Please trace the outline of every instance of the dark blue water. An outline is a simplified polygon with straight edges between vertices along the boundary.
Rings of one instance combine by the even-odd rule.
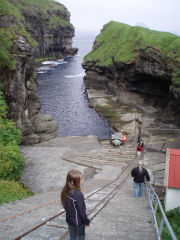
[[[106,120],[100,118],[96,111],[88,106],[88,100],[83,81],[84,71],[81,66],[83,59],[84,55],[91,51],[94,39],[94,37],[83,36],[74,38],[73,43],[73,47],[79,47],[78,56],[69,57],[65,58],[63,62],[53,68],[44,73],[38,73],[39,93],[41,98],[42,104],[42,113],[52,115],[56,121],[59,125],[59,136],[76,136],[97,135],[99,139],[101,139],[109,137],[110,131],[108,123]]]

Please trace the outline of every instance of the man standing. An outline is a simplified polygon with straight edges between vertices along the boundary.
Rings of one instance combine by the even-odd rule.
[[[147,170],[143,167],[143,163],[142,161],[138,161],[138,167],[133,168],[131,172],[131,175],[134,179],[134,197],[142,197],[143,193],[143,187],[145,179],[145,177],[147,181],[150,181],[150,178]]]

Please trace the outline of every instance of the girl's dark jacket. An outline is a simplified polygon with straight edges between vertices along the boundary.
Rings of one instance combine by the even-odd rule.
[[[150,177],[147,170],[144,168],[142,168],[142,172],[139,171],[139,167],[136,167],[132,170],[131,175],[133,178],[134,176],[134,182],[139,183],[144,183],[144,179],[146,176],[147,181],[150,181]]]
[[[74,226],[79,226],[83,224],[88,225],[89,225],[90,221],[87,217],[86,212],[86,207],[83,194],[80,191],[74,190],[70,193],[69,193],[66,199],[64,209],[65,207],[66,215],[66,220],[69,225]]]

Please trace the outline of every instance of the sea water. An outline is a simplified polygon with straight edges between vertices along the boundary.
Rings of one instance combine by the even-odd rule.
[[[63,59],[56,61],[47,61],[43,62],[43,66],[38,70],[38,74],[39,92],[41,98],[42,104],[42,114],[51,114],[59,125],[58,133],[60,137],[67,136],[77,136],[96,135],[100,139],[108,138],[110,134],[110,129],[107,120],[100,118],[96,111],[88,106],[88,97],[85,88],[83,80],[85,73],[81,65],[84,57],[87,53],[91,51],[95,37],[93,36],[81,35],[73,38],[73,47],[79,48],[78,54],[75,56],[67,57]]]

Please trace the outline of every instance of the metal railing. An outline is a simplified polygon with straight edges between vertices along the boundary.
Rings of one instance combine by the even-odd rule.
[[[161,203],[157,194],[151,184],[147,183],[146,184],[146,189],[148,196],[151,208],[153,213],[153,217],[152,224],[155,224],[156,231],[157,235],[157,239],[160,240],[161,240],[161,236],[164,223],[165,223],[171,237],[171,239],[176,240],[178,240],[177,239],[169,223],[165,213],[162,207]],[[161,218],[159,226],[157,220],[156,215],[158,207],[158,205],[162,215]]]

